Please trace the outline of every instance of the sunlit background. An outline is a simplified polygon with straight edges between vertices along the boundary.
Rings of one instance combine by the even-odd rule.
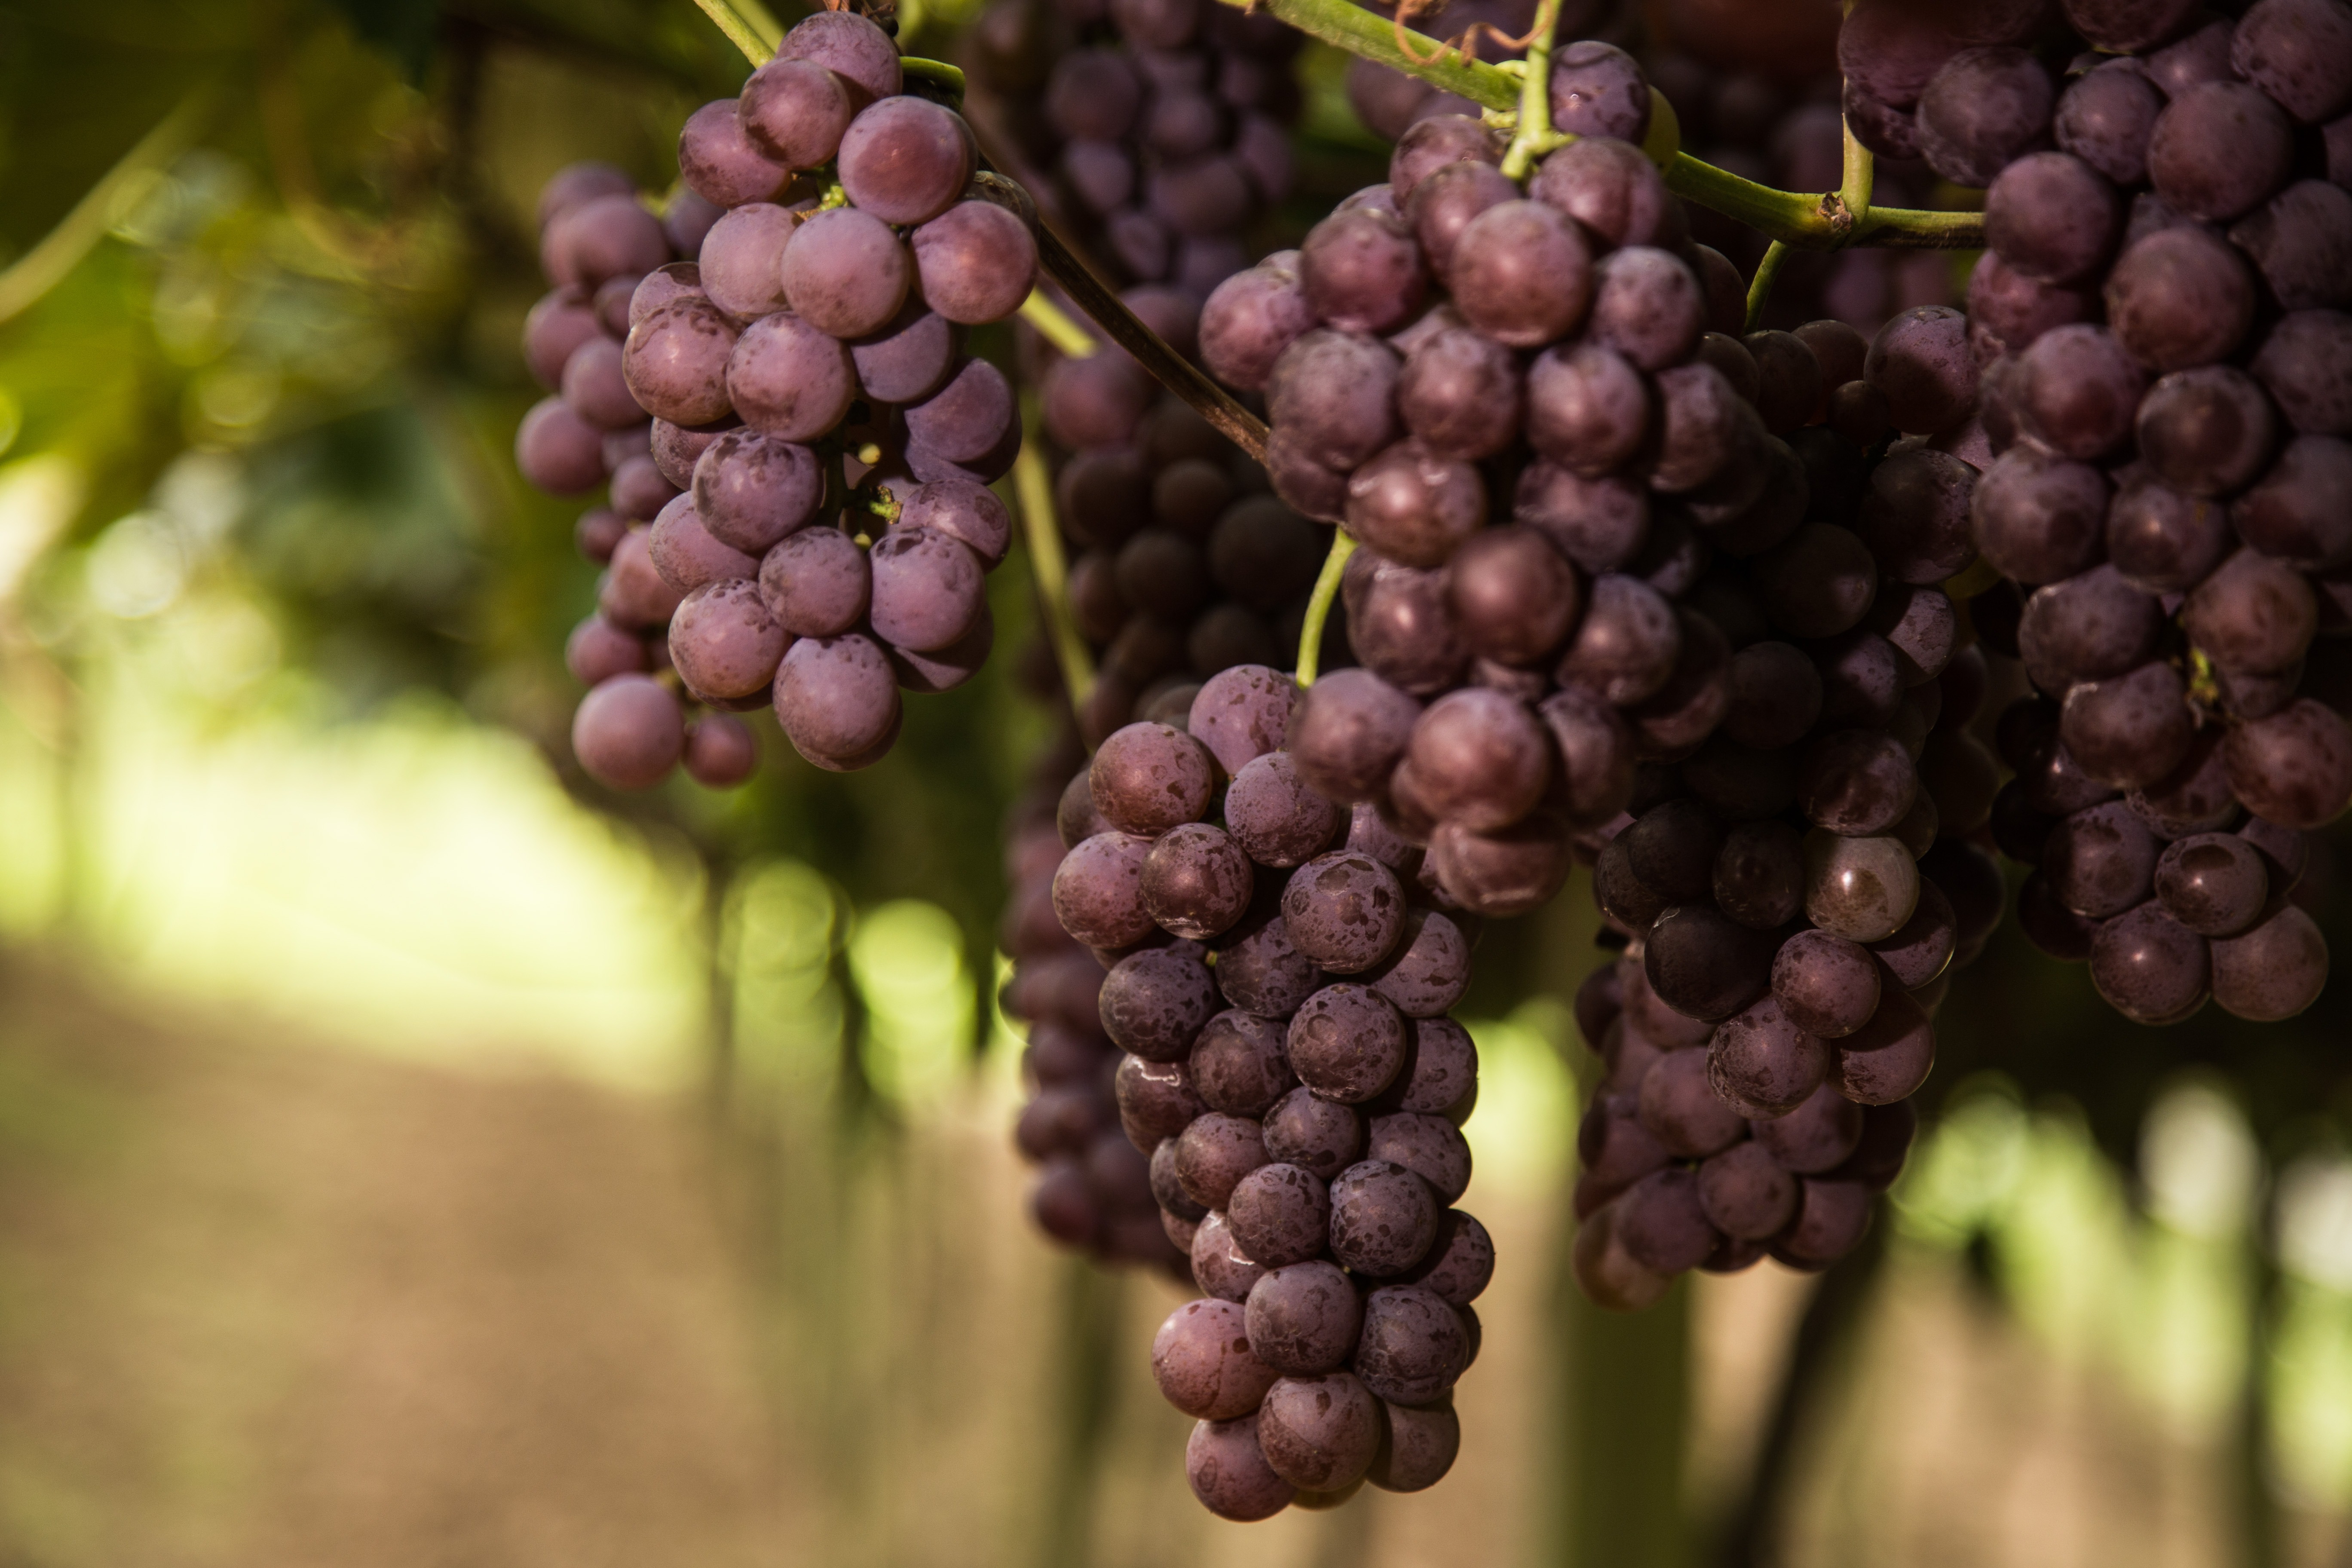
[[[0,1563],[33,1564],[2352,1564],[2352,1087],[2342,994],[2293,1026],[2135,1030],[2010,936],[1955,991],[1922,1140],[1869,1248],[1819,1283],[1777,1268],[1692,1282],[1638,1319],[1595,1313],[1564,1282],[1574,1124],[1590,1068],[1563,1001],[1598,957],[1584,889],[1489,942],[1470,1008],[1483,1062],[1475,1200],[1503,1250],[1457,1469],[1437,1490],[1241,1528],[1209,1520],[1184,1493],[1181,1418],[1150,1387],[1150,1329],[1185,1292],[1070,1261],[1032,1232],[1010,1136],[1021,1043],[997,1011],[998,824],[1050,729],[1002,668],[954,697],[918,702],[889,760],[846,780],[776,759],[751,790],[607,796],[571,767],[561,637],[593,598],[565,507],[531,495],[511,468],[537,184],[572,158],[607,157],[666,188],[677,121],[744,70],[687,0],[116,0],[0,10]],[[1380,159],[1312,57],[1303,220]],[[1020,563],[994,581],[1008,649],[1033,618]],[[949,48],[953,6],[901,7],[911,48]]]

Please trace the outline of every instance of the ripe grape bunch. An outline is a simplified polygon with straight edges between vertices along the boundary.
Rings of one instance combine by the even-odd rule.
[[[1009,317],[1031,292],[1038,255],[1020,192],[982,176],[970,130],[951,109],[908,90],[895,45],[876,24],[848,12],[821,12],[798,24],[736,99],[703,105],[679,134],[682,195],[666,230],[615,173],[591,168],[559,175],[543,204],[542,260],[555,289],[531,314],[525,353],[561,393],[532,410],[517,437],[524,475],[554,493],[582,493],[610,475],[613,507],[583,519],[582,549],[610,564],[594,616],[572,636],[572,671],[592,687],[574,721],[573,747],[588,773],[614,787],[650,788],[681,761],[704,783],[739,784],[757,763],[749,731],[729,713],[770,703],[795,750],[820,767],[855,770],[887,753],[903,720],[900,691],[943,692],[971,679],[993,642],[983,580],[1010,547],[1010,514],[984,487],[1010,468],[1022,437],[1013,392],[1001,371],[961,352],[961,328]],[[688,728],[681,699],[709,711]]]
[[[1922,442],[1872,463],[1889,429],[1884,390],[1930,310],[1897,318],[1874,344],[1835,321],[1739,336],[1740,292],[1710,287],[1643,140],[1651,95],[1633,60],[1601,45],[1562,49],[1551,84],[1559,123],[1583,137],[1544,160],[1522,194],[1482,125],[1444,116],[1417,124],[1397,146],[1389,186],[1353,197],[1301,247],[1228,283],[1203,314],[1204,357],[1226,381],[1267,394],[1276,490],[1360,542],[1346,570],[1349,637],[1362,665],[1314,684],[1289,739],[1300,772],[1332,799],[1365,804],[1426,856],[1435,894],[1479,914],[1521,913],[1557,892],[1576,853],[1595,857],[1595,893],[1627,949],[1584,1009],[1609,1077],[1588,1121],[1580,1279],[1598,1299],[1635,1306],[1689,1267],[1743,1268],[1767,1253],[1817,1268],[1853,1246],[1909,1142],[1910,1095],[1934,1060],[1929,1016],[1952,961],[1979,952],[2001,910],[1998,868],[1963,837],[1984,826],[1999,779],[1993,758],[1961,729],[1985,698],[1987,668],[1943,583],[1970,566],[1968,462]],[[1489,519],[1489,489],[1510,495],[1510,521]]]
[[[1949,323],[1918,354],[1896,423],[1918,430],[1969,400],[1993,458],[1973,492],[1973,526],[1988,563],[2009,581],[1979,603],[1985,638],[2021,657],[2033,689],[2000,716],[2000,744],[2018,776],[2004,787],[1991,826],[2006,854],[2037,867],[2021,892],[2021,924],[2046,952],[2087,963],[2097,991],[2124,1016],[2155,1025],[2188,1018],[2210,998],[2240,1018],[2282,1020],[2310,1005],[2326,982],[2328,952],[2317,926],[2287,897],[2302,871],[2305,833],[2336,820],[2352,799],[2352,733],[2315,676],[2342,666],[2342,648],[2314,641],[2352,626],[2352,9],[2338,0],[2260,0],[2233,21],[2176,0],[2066,0],[2063,28],[2047,29],[2038,5],[1984,6],[1953,13],[1870,0],[1851,14],[1840,37],[1850,108],[1958,184],[1985,187],[1987,248],[1969,284],[1967,340]]]
[[[970,111],[1053,216],[1134,282],[1164,283],[1200,299],[1250,261],[1244,233],[1255,218],[1287,196],[1293,177],[1288,130],[1300,100],[1291,69],[1300,36],[1272,18],[1204,0],[998,0],[975,21],[965,57],[971,84]]]
[[[1460,1124],[1475,1103],[1476,1056],[1467,1032],[1444,1015],[1466,988],[1477,921],[1423,897],[1418,852],[1365,806],[1349,811],[1316,792],[1283,744],[1301,697],[1290,675],[1246,664],[1220,671],[1201,686],[1181,725],[1140,721],[1111,733],[1063,795],[1051,907],[1066,933],[1108,968],[1096,998],[1102,1029],[1122,1054],[1110,1076],[1118,1121],[1146,1173],[1167,1240],[1183,1252],[1202,1297],[1174,1310],[1154,1338],[1152,1369],[1169,1401],[1198,1421],[1187,1447],[1187,1475],[1202,1503],[1226,1519],[1262,1520],[1289,1505],[1334,1507],[1363,1485],[1415,1491],[1443,1478],[1460,1443],[1450,1392],[1479,1345],[1473,1302],[1492,1275],[1493,1247],[1483,1226],[1455,1207],[1472,1174]],[[1024,1121],[1027,1139],[1101,1082],[1100,1059],[1037,1050],[1031,1068],[1047,1086]],[[1041,1184],[1036,1207],[1049,1232],[1077,1241],[1097,1195],[1073,1162]]]

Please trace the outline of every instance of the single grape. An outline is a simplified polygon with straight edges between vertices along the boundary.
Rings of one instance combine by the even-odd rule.
[[[706,698],[738,699],[766,691],[792,638],[765,605],[756,584],[746,578],[710,582],[688,592],[672,619],[667,641],[671,660],[689,689]]]
[[[2253,814],[2272,824],[2300,829],[2316,828],[2337,818],[2352,800],[2352,731],[2334,710],[2308,698],[2297,700],[2273,714],[2231,729],[2221,752],[2231,789]]]
[[[1871,1225],[1873,1192],[1867,1185],[1853,1182],[1809,1179],[1802,1182],[1797,1217],[1774,1243],[1773,1255],[1794,1268],[1821,1269],[1857,1246]]]
[[[2058,458],[2033,445],[2020,444],[2003,454],[1975,487],[1971,499],[1971,516],[1983,557],[2005,575],[2021,584],[2043,584],[2071,577],[2095,565],[2103,549],[2109,490],[2105,476],[2091,465]]]
[[[1314,1260],[1273,1268],[1252,1288],[1246,1308],[1247,1337],[1252,1352],[1285,1375],[1311,1376],[1339,1370],[1355,1352],[1366,1309],[1347,1275],[1328,1261]]]
[[[606,479],[600,432],[558,397],[549,397],[533,405],[519,425],[515,445],[516,465],[525,480],[539,489],[559,497],[583,494],[595,488]]]
[[[1696,1267],[1713,1253],[1721,1239],[1705,1215],[1696,1172],[1681,1166],[1671,1166],[1641,1178],[1619,1199],[1615,1224],[1618,1239],[1633,1259],[1642,1267],[1664,1276]]]
[[[2167,98],[2133,63],[2118,60],[2079,75],[2058,99],[2053,129],[2058,145],[2119,186],[2142,184],[2147,176],[2148,142]]]
[[[1769,1118],[1784,1114],[1805,1101],[1824,1079],[1831,1058],[1820,1037],[1798,1025],[1774,994],[1769,994],[1717,1025],[1706,1054],[1706,1079],[1718,1099],[1744,1117]],[[1676,1064],[1696,1053],[1677,1052],[1666,1059]],[[1646,1078],[1643,1095],[1650,1093]]]
[[[685,743],[683,721],[677,697],[650,677],[624,673],[600,683],[583,699],[573,720],[572,739],[574,754],[589,775],[612,788],[649,789],[661,782],[679,762]]]
[[[1400,1165],[1367,1159],[1344,1170],[1331,1184],[1330,1249],[1335,1259],[1358,1275],[1380,1279],[1404,1275],[1424,1258],[1435,1239],[1439,1206],[1425,1181]]]
[[[1228,278],[1211,293],[1201,313],[1200,336],[1202,360],[1217,378],[1242,391],[1264,391],[1276,363],[1287,347],[1318,324],[1294,271],[1264,263]]]
[[[1255,1411],[1229,1422],[1198,1422],[1186,1444],[1186,1474],[1194,1495],[1213,1515],[1234,1521],[1250,1522],[1272,1517],[1292,1502],[1297,1494],[1292,1484],[1276,1472],[1263,1456],[1258,1433],[1260,1415]]]
[[[2235,1016],[2257,1022],[2276,1022],[2299,1015],[2316,1000],[2326,981],[2330,961],[2325,937],[2306,911],[2288,903],[2242,934],[2219,938],[2210,943],[2213,999]]]
[[[1387,999],[1361,985],[1341,983],[1324,986],[1302,1005],[1290,1025],[1286,1044],[1292,1066],[1303,1084],[1325,1097],[1349,1105],[1372,1100],[1398,1076],[1407,1055],[1407,1028],[1402,1016]]]
[[[2233,544],[2226,507],[2186,495],[2143,469],[2131,471],[2109,507],[2105,527],[2106,551],[2120,579],[2144,594],[2179,593],[2193,587],[2227,557]]]
[[[2116,789],[2142,788],[2167,776],[2186,754],[2194,731],[2180,676],[2168,663],[2154,660],[2123,675],[2076,685],[2066,694],[2060,732],[2067,752],[2084,775]]]
[[[1212,1298],[1190,1301],[1171,1313],[1155,1334],[1151,1354],[1152,1373],[1164,1398],[1184,1413],[1206,1420],[1227,1421],[1255,1410],[1279,1373],[1255,1354],[1244,1327],[1245,1309],[1238,1304]]]
[[[1519,199],[1503,202],[1483,211],[1460,230],[1449,259],[1449,284],[1454,305],[1472,326],[1507,347],[1534,348],[1567,335],[1583,321],[1593,299],[1595,281],[1591,249],[1573,218],[1540,201]]]
[[[2182,838],[2165,846],[2155,868],[2153,887],[2168,911],[2189,930],[2207,937],[2226,937],[2246,929],[2262,912],[2269,895],[2269,878],[2258,851],[2246,840],[2227,833],[2206,833]]]
[[[1606,346],[1581,342],[1547,349],[1528,369],[1527,386],[1528,439],[1537,451],[1576,476],[1597,480],[1634,457],[1647,438],[1653,423],[1652,392],[1633,364]]]
[[[1468,1360],[1468,1348],[1462,1319],[1452,1306],[1432,1291],[1412,1285],[1381,1287],[1371,1291],[1363,1300],[1361,1326],[1351,1365],[1370,1393],[1395,1405],[1424,1405],[1439,1397],[1451,1386]]]
[[[887,96],[861,110],[842,136],[837,165],[842,184],[855,206],[890,225],[921,224],[940,216],[961,196],[973,171],[975,155],[969,130],[955,113],[921,99]]]
[[[2310,571],[2327,570],[2352,559],[2352,443],[2325,436],[2299,436],[2288,443],[2268,471],[2231,506],[2231,520],[2242,538],[2261,552]]]
[[[646,535],[646,555],[665,584],[680,595],[707,584],[751,577],[760,570],[754,557],[723,544],[711,536],[694,510],[690,496],[681,494],[667,505]]]
[[[2012,47],[1964,48],[1947,61],[1924,88],[1916,110],[1921,154],[1937,174],[1958,184],[1980,188],[1990,184],[2001,169],[2048,135],[2054,92],[2047,72],[2029,52]]]
[[[2251,268],[2233,246],[2197,226],[2165,227],[2140,238],[2125,249],[2108,275],[2105,289],[2109,331],[2138,363],[2160,373],[2221,361],[2233,353],[2244,338],[2252,319],[2255,289]]]
[[[1314,1377],[1283,1377],[1267,1392],[1258,1415],[1258,1442],[1268,1465],[1283,1479],[1308,1492],[1334,1491],[1353,1485],[1367,1472],[1379,1450],[1381,1430],[1381,1405],[1353,1373],[1342,1371]]]
[[[2063,152],[2032,153],[2006,165],[1988,187],[1985,205],[1985,239],[2010,267],[2032,279],[2054,284],[2072,284],[2092,278],[2111,255],[2122,230],[2125,210],[2114,186],[2088,163]]]
[[[730,401],[746,424],[760,433],[787,441],[808,441],[827,433],[842,421],[856,393],[856,378],[847,352],[841,342],[788,311],[778,311],[755,321],[738,339],[727,365],[727,388]]]
[[[731,714],[711,713],[687,725],[682,764],[689,776],[708,789],[736,788],[747,782],[756,771],[759,759],[758,744],[748,726]]]
[[[1620,353],[1643,371],[1658,372],[1688,357],[1704,330],[1705,307],[1696,278],[1672,253],[1638,244],[1612,251],[1594,264],[1588,334],[1590,342]]]
[[[765,554],[758,572],[762,596],[783,630],[801,637],[828,637],[845,635],[864,620],[870,598],[871,578],[866,555],[847,534],[835,528],[807,528],[787,535]]]
[[[2206,1001],[2210,970],[2206,940],[2181,925],[2159,902],[2152,900],[2098,927],[2090,942],[2091,976],[2102,997],[2133,1021],[2155,1026],[2180,1022],[2197,1011]]]
[[[1342,669],[1325,677],[1309,689],[1290,722],[1289,748],[1301,773],[1311,786],[1335,801],[1350,802],[1372,799],[1383,790],[1389,774],[1403,753],[1421,704],[1369,671]]]
[[[1367,1134],[1363,1116],[1352,1107],[1315,1094],[1304,1086],[1286,1094],[1264,1118],[1263,1126],[1267,1152],[1275,1162],[1295,1165],[1328,1183],[1361,1160]]]
[[[1283,1030],[1277,1022],[1230,1008],[1210,1018],[1192,1038],[1189,1058],[1194,1088],[1210,1109],[1236,1115],[1262,1116],[1297,1083],[1284,1054]]]
[[[1314,460],[1343,471],[1369,459],[1401,433],[1393,401],[1400,363],[1395,353],[1379,342],[1321,330],[1300,337],[1280,355],[1267,385],[1271,424],[1292,434]]]
[[[1874,601],[1878,584],[1876,563],[1867,548],[1851,532],[1826,523],[1811,522],[1799,529],[1787,542],[1756,559],[1755,574],[1773,625],[1795,637],[1812,638],[1832,637],[1858,624]]]
[[[2258,206],[2284,183],[2292,163],[2294,131],[2287,115],[2260,89],[2236,80],[2200,83],[2174,97],[2157,119],[2147,149],[2147,174],[2157,195],[2175,211],[2200,221],[2236,218]]]

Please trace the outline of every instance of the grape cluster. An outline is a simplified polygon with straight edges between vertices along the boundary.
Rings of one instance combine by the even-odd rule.
[[[1165,283],[1200,299],[1251,259],[1244,236],[1253,221],[1288,195],[1294,174],[1287,130],[1300,101],[1291,66],[1301,36],[1273,19],[1204,0],[995,0],[973,24],[965,54],[972,114],[1055,216],[1133,282]]]
[[[1001,371],[962,353],[961,328],[1011,316],[1032,289],[1038,251],[1016,189],[974,180],[978,160],[971,131],[952,110],[907,90],[895,45],[877,25],[850,12],[822,12],[798,24],[736,99],[703,105],[680,132],[681,196],[668,231],[605,173],[567,173],[550,187],[541,258],[556,289],[531,314],[525,350],[536,370],[562,363],[561,394],[530,412],[517,438],[525,477],[557,494],[591,489],[610,472],[613,507],[583,520],[582,548],[610,565],[595,615],[572,639],[572,670],[592,687],[574,721],[573,748],[590,774],[616,787],[651,787],[681,759],[705,782],[740,782],[757,760],[746,729],[722,713],[770,704],[795,750],[820,767],[854,770],[887,753],[902,722],[901,690],[943,692],[972,676],[993,642],[983,580],[1010,547],[1010,516],[984,486],[1009,468],[1022,437],[1014,394]],[[687,732],[673,680],[685,698],[716,712]],[[646,646],[666,626],[666,659]]]
[[[1987,667],[1944,583],[1970,566],[1969,462],[1923,441],[1890,446],[1887,405],[1918,322],[1958,312],[1912,311],[1872,342],[1836,321],[1738,336],[1745,291],[1679,228],[1680,209],[1636,144],[1647,131],[1648,88],[1631,58],[1580,44],[1561,121],[1584,138],[1543,161],[1524,193],[1498,171],[1496,141],[1466,117],[1423,121],[1397,146],[1390,185],[1352,198],[1293,256],[1277,256],[1219,290],[1202,318],[1203,357],[1224,380],[1267,395],[1273,482],[1300,511],[1338,521],[1360,544],[1344,576],[1349,640],[1360,662],[1310,689],[1288,742],[1310,784],[1423,846],[1430,895],[1479,915],[1517,914],[1550,898],[1579,854],[1594,859],[1595,894],[1627,952],[1606,983],[1625,997],[1585,1009],[1609,1072],[1587,1125],[1582,1279],[1598,1298],[1632,1305],[1682,1268],[1742,1267],[1770,1251],[1816,1268],[1850,1247],[1909,1142],[1908,1099],[1933,1064],[1932,1011],[1951,964],[1980,952],[2002,909],[1998,867],[1964,837],[1984,826],[2000,778],[1992,756],[1962,729],[1986,698]]]
[[[2352,10],[2337,0],[2259,0],[2234,22],[2176,2],[2070,0],[2056,31],[2035,5],[1987,6],[1947,14],[1874,0],[1850,15],[1840,36],[1849,108],[1876,143],[1913,146],[1947,180],[1985,189],[1987,248],[1969,283],[1969,320],[1920,323],[1889,386],[1891,417],[1906,432],[1971,419],[1990,457],[1970,501],[1974,534],[2001,584],[1978,602],[1986,642],[2021,658],[2032,689],[2000,715],[1999,744],[2016,775],[2000,792],[1990,827],[2006,854],[2037,868],[2021,890],[2020,922],[2045,952],[2088,963],[2097,991],[2124,1016],[2154,1025],[2187,1018],[2210,999],[2244,1019],[2280,1020],[2308,1007],[2326,982],[2328,951],[2316,925],[2287,897],[2302,871],[2304,833],[2335,820],[2352,800],[2352,731],[2311,676],[2342,659],[2314,638],[2352,626]]]
[[[1492,1274],[1493,1247],[1483,1226],[1453,1205],[1471,1179],[1470,1151],[1459,1129],[1476,1100],[1476,1049],[1447,1013],[1467,986],[1477,921],[1424,898],[1417,849],[1393,834],[1372,809],[1339,806],[1312,787],[1284,743],[1302,699],[1290,676],[1263,665],[1239,665],[1202,683],[1181,725],[1139,721],[1110,734],[1063,796],[1051,907],[1064,931],[1108,967],[1097,997],[1101,1026],[1122,1055],[1111,1075],[1118,1121],[1147,1173],[1167,1239],[1184,1251],[1202,1297],[1172,1312],[1153,1342],[1153,1370],[1165,1396],[1198,1422],[1187,1450],[1188,1475],[1202,1504],[1227,1519],[1264,1519],[1291,1503],[1334,1506],[1362,1485],[1414,1491],[1443,1477],[1459,1444],[1450,1390],[1477,1352],[1476,1298]],[[1066,1180],[1037,1205],[1047,1228],[1076,1240],[1078,1184]],[[1037,1100],[1024,1128],[1055,1119]],[[1098,1084],[1098,1058],[1073,1067]]]
[[[1000,999],[1006,1014],[1027,1026],[1023,1073],[1032,1091],[1014,1129],[1015,1147],[1039,1170],[1031,1194],[1031,1212],[1045,1234],[1061,1245],[1087,1251],[1099,1262],[1161,1266],[1180,1279],[1187,1277],[1188,1260],[1164,1230],[1150,1179],[1149,1150],[1137,1147],[1122,1129],[1114,1087],[1121,1053],[1107,1032],[1101,1003],[1106,967],[1065,930],[1054,909],[1052,891],[1057,872],[1091,819],[1066,823],[1062,810],[1073,750],[1084,753],[1070,736],[1038,760],[1040,777],[1052,778],[1017,808],[1006,838],[1005,869],[1010,893],[1002,921],[1000,946],[1013,966]],[[1066,793],[1082,800],[1087,775],[1083,763]]]

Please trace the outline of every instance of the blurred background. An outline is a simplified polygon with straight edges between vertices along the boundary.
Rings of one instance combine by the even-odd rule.
[[[1151,1388],[1150,1331],[1190,1290],[1071,1260],[1034,1233],[1010,1137],[1021,1045],[996,1010],[1000,821],[1053,729],[1001,659],[957,697],[918,703],[887,762],[845,778],[801,765],[762,721],[769,763],[750,789],[607,795],[571,764],[562,635],[593,600],[566,506],[522,485],[509,447],[532,388],[517,342],[538,282],[532,215],[538,185],[563,163],[602,157],[667,189],[680,121],[747,68],[688,0],[24,0],[0,5],[0,1564],[2352,1564],[2352,993],[2288,1025],[2136,1029],[2010,931],[1947,1004],[1927,1130],[1871,1243],[1831,1274],[1696,1278],[1641,1317],[1598,1314],[1566,1282],[1573,1128],[1591,1068],[1565,1002],[1600,955],[1584,889],[1490,939],[1468,1004],[1487,1078],[1470,1136],[1501,1258],[1455,1472],[1434,1491],[1234,1527],[1192,1504],[1178,1458],[1188,1425]],[[1309,51],[1296,228],[1382,167],[1384,149],[1347,110],[1339,58]],[[900,8],[908,49],[952,56],[959,0]],[[1007,647],[1034,618],[1019,565],[993,580]],[[2305,884],[2341,952],[2352,949],[2325,863]]]

